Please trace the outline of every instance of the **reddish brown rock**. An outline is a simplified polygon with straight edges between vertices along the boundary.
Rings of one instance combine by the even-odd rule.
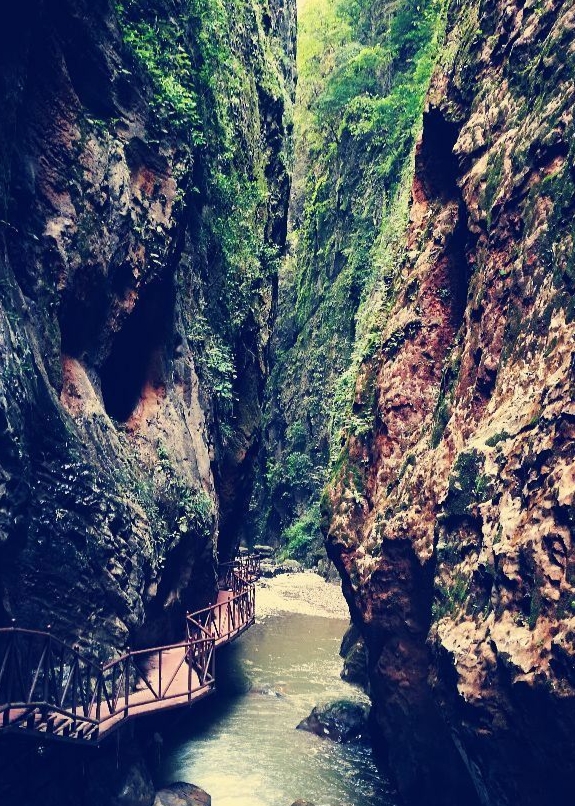
[[[450,4],[447,41],[431,87],[416,163],[406,257],[379,354],[359,373],[355,409],[374,422],[368,436],[348,438],[344,462],[330,490],[329,552],[342,574],[346,596],[368,646],[372,692],[383,744],[408,802],[500,804],[562,802],[575,772],[575,740],[570,727],[575,716],[574,638],[575,578],[573,571],[575,408],[573,275],[572,260],[575,199],[573,145],[574,63],[570,47],[575,33],[574,4],[494,2]],[[375,408],[365,411],[369,385],[376,385]]]

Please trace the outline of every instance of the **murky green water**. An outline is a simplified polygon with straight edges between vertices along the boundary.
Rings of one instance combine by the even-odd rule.
[[[161,773],[164,783],[187,779],[211,793],[213,806],[290,806],[298,797],[322,806],[395,806],[396,802],[388,783],[376,772],[368,746],[355,744],[340,745],[294,729],[317,702],[344,697],[362,698],[363,694],[339,679],[341,664],[338,649],[346,624],[342,620],[291,614],[267,616],[229,648],[218,652],[218,694],[204,703],[202,707],[190,711],[164,748]]]

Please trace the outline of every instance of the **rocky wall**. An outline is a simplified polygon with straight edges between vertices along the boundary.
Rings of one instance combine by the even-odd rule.
[[[161,0],[115,3],[104,0],[27,0],[7,8],[0,31],[0,506],[0,622],[40,629],[50,623],[57,634],[101,654],[118,647],[177,636],[183,611],[204,602],[213,590],[218,550],[222,559],[233,552],[238,539],[236,516],[244,505],[259,428],[260,399],[267,366],[267,347],[275,297],[275,262],[284,245],[289,188],[290,112],[294,85],[295,9],[292,2],[213,4]],[[241,240],[258,245],[249,266],[235,246]]]
[[[573,733],[575,592],[573,570],[574,441],[573,422],[574,391],[573,224],[575,193],[573,168],[574,36],[575,14],[572,2],[456,1],[448,3],[447,35],[427,100],[422,138],[417,149],[405,262],[399,266],[395,300],[376,357],[364,364],[357,382],[354,411],[366,421],[366,434],[347,438],[325,505],[329,553],[338,565],[352,614],[367,642],[377,735],[408,803],[566,804],[575,766]]]

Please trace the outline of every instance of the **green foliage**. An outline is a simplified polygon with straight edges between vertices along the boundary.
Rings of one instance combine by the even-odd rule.
[[[149,11],[135,0],[123,0],[116,3],[116,11],[124,40],[137,59],[151,77],[156,92],[155,101],[157,114],[163,122],[180,131],[187,131],[196,144],[203,142],[200,128],[201,118],[198,109],[196,76],[186,44],[183,27],[175,20],[170,18],[162,19],[157,13],[153,20],[149,20]]]
[[[157,491],[157,511],[158,519],[155,524],[156,531],[165,532],[170,538],[175,531],[182,535],[191,532],[199,536],[207,537],[210,535],[213,521],[213,513],[211,499],[202,489],[194,489],[179,475],[169,458],[169,454],[160,442],[157,450],[159,462],[155,470],[154,479]]]
[[[439,395],[434,414],[432,430],[430,440],[430,444],[432,448],[438,447],[443,435],[444,431],[451,416],[451,407],[455,389],[459,374],[461,357],[456,350],[447,364],[443,373]]]
[[[310,458],[306,453],[298,452],[284,454],[281,462],[269,462],[266,476],[266,481],[272,491],[285,490],[290,496],[308,490],[312,482],[313,464]]]
[[[231,407],[234,398],[233,389],[237,375],[231,346],[223,340],[219,334],[213,332],[204,316],[199,311],[191,323],[187,335],[193,347],[198,371],[214,398],[220,413],[224,413]]]
[[[455,614],[457,610],[461,608],[467,598],[470,586],[470,580],[464,576],[461,572],[457,572],[449,585],[438,585],[435,592],[435,598],[432,607],[432,615],[434,620],[438,620],[445,616]]]
[[[141,507],[153,532],[153,539],[148,550],[154,554],[156,560],[161,566],[171,546],[185,535],[193,539],[209,539],[212,534],[214,526],[214,515],[211,498],[204,490],[190,486],[190,482],[179,474],[170,459],[170,453],[160,441],[157,446],[158,461],[150,474],[139,466],[132,466],[121,465],[116,468],[116,480],[127,496]],[[120,430],[119,434],[120,440],[125,438]]]
[[[179,241],[189,240],[177,270],[177,282],[186,301],[182,322],[204,392],[213,400],[216,424],[223,445],[241,438],[237,408],[239,375],[246,363],[245,350],[258,351],[255,334],[267,332],[273,283],[277,274],[281,241],[273,217],[284,213],[276,209],[282,170],[287,173],[291,98],[285,83],[283,46],[276,40],[280,32],[266,32],[262,18],[263,4],[256,0],[183,0],[175,6],[162,0],[115,0],[116,15],[125,44],[133,56],[133,70],[147,74],[152,99],[151,108],[157,139],[176,146],[174,178],[178,181],[177,200],[188,209]],[[255,355],[255,361],[263,364],[263,356]],[[274,125],[274,143],[268,141]]]
[[[306,562],[313,558],[314,551],[321,556],[322,535],[319,527],[320,521],[320,512],[319,505],[314,505],[286,529],[282,534],[282,541],[284,548],[280,554],[280,559],[290,558]]]
[[[535,628],[538,618],[541,612],[542,604],[543,600],[540,587],[534,587],[534,588],[531,594],[530,603],[530,609],[527,621],[528,625],[531,630]],[[543,586],[543,581],[540,581],[540,585]]]
[[[486,440],[485,444],[489,447],[494,447],[501,442],[511,438],[510,434],[504,430],[504,431],[495,434],[491,437]]]
[[[374,375],[362,387],[362,405],[352,407],[359,368],[381,348],[381,333],[394,296],[395,281],[402,261],[413,167],[413,147],[420,128],[424,97],[429,83],[443,21],[443,0],[399,0],[393,6],[381,0],[305,0],[299,6],[298,93],[294,118],[297,147],[293,195],[292,259],[282,269],[276,362],[271,384],[271,409],[267,415],[277,432],[287,433],[295,419],[306,424],[305,450],[311,462],[312,472],[306,500],[302,500],[300,486],[290,493],[276,485],[267,488],[268,504],[260,508],[267,513],[274,508],[284,535],[294,519],[300,519],[319,499],[330,465],[339,455],[344,434],[367,435],[373,427]],[[285,438],[285,454],[275,463],[287,463],[293,447]],[[261,537],[269,532],[269,523],[260,523]],[[409,332],[396,335],[398,339],[411,337]]]
[[[445,518],[460,518],[472,515],[472,508],[476,505],[482,503],[488,499],[490,489],[489,478],[481,472],[484,462],[484,456],[476,450],[462,452],[458,455],[449,480],[448,495],[444,505]]]

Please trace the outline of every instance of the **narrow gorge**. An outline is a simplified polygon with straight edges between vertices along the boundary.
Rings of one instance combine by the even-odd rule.
[[[568,806],[575,772],[575,497],[574,222],[575,2],[567,0],[297,0],[241,0],[24,0],[5,10],[0,34],[0,803],[7,806],[205,806],[204,796],[185,789],[153,794],[160,785],[180,781],[194,752],[218,768],[213,806],[289,805],[306,774],[315,806],[384,806]],[[105,701],[107,678],[81,683],[61,650],[57,672],[42,655],[15,658],[14,636],[41,630],[49,647],[61,641],[96,670],[154,647],[184,647],[171,684],[184,669],[189,683],[229,691],[190,708],[132,722],[94,749],[23,735],[43,713],[41,731],[58,733],[47,714],[51,684],[60,691],[62,715],[68,690],[120,713],[114,694]],[[352,624],[343,645],[350,698],[370,699],[369,745],[330,748],[329,740],[286,732],[296,710],[324,691],[340,697],[336,640],[345,631],[340,609],[266,610],[267,599],[283,579],[291,608],[320,572],[317,596],[335,597],[340,584]],[[244,559],[253,550],[265,554],[261,624],[235,647],[217,650],[218,683],[208,651],[252,625],[256,560]],[[124,671],[111,685],[128,700],[140,691]],[[259,753],[269,759],[267,783],[254,777]],[[261,739],[256,726],[267,713],[278,725]],[[238,704],[249,692],[272,699]],[[32,684],[16,680],[26,661]]]

